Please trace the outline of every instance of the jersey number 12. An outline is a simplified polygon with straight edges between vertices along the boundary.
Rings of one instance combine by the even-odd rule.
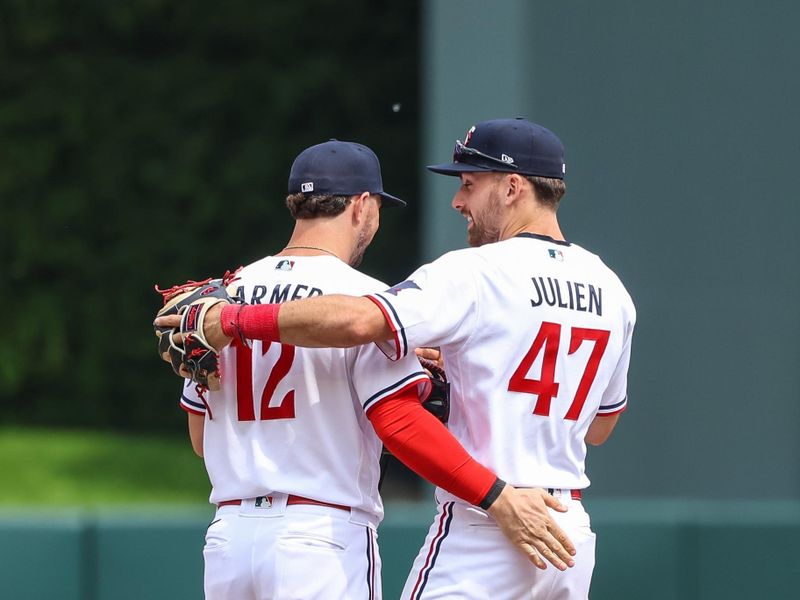
[[[295,393],[293,389],[289,390],[280,402],[274,406],[270,406],[270,402],[281,380],[288,374],[295,356],[295,347],[290,345],[276,344],[281,347],[278,359],[270,371],[267,380],[260,396],[260,420],[290,419],[295,417]],[[253,350],[237,341],[236,346],[236,371],[238,420],[243,421],[255,421],[255,398],[253,386]],[[260,342],[262,356],[266,354],[270,348],[272,342]]]
[[[549,417],[552,399],[558,395],[559,384],[555,382],[555,372],[561,336],[561,325],[557,323],[543,322],[539,331],[530,348],[510,379],[508,386],[509,391],[534,394],[538,397],[532,414]],[[568,355],[574,354],[586,340],[594,344],[574,398],[564,418],[568,420],[577,420],[583,407],[598,370],[599,364],[608,343],[611,331],[572,327]],[[540,379],[530,379],[526,377],[534,361],[542,352],[543,356]]]

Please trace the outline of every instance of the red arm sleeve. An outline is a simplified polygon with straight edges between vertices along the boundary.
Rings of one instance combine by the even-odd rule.
[[[388,450],[412,470],[434,484],[474,505],[480,505],[490,492],[498,479],[495,474],[472,458],[441,422],[423,408],[413,386],[377,403],[368,411],[367,415],[379,437]]]

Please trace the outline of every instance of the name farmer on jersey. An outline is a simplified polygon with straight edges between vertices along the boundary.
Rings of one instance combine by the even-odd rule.
[[[317,287],[300,283],[294,284],[288,283],[283,285],[279,284],[274,285],[268,297],[267,295],[269,291],[268,286],[260,284],[254,285],[250,297],[247,298],[243,286],[237,287],[234,296],[239,302],[250,304],[282,303],[293,300],[318,296],[323,294],[323,290]],[[287,267],[280,270],[290,270],[291,266]],[[283,261],[287,263],[292,261]]]

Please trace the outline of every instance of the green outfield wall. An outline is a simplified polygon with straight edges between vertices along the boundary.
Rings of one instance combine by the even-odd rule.
[[[598,536],[597,561],[591,595],[592,600],[730,600],[755,598],[792,599],[800,588],[800,502],[766,502],[652,501],[619,500],[585,501]],[[205,529],[212,515],[209,510],[193,508],[179,511],[172,508],[159,514],[135,512],[6,513],[0,516],[0,598],[7,600],[192,600],[202,599],[202,546]],[[389,505],[378,535],[383,563],[384,598],[391,600],[398,598],[407,572],[423,540],[433,514],[431,503]]]

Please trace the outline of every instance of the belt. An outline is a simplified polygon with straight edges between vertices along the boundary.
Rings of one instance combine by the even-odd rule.
[[[295,495],[288,495],[286,503],[288,505],[310,505],[323,506],[347,511],[351,511],[350,507],[316,500]],[[217,503],[218,508],[220,507],[234,505],[241,505],[243,501],[242,499],[237,499],[233,500],[228,500]]]
[[[580,489],[564,490],[557,489],[551,488],[547,488],[547,492],[552,495],[557,491],[562,492],[566,492],[568,491],[570,495],[573,500],[582,500],[582,493]]]

